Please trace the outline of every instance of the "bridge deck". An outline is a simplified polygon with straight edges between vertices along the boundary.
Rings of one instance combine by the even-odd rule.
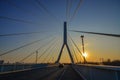
[[[53,67],[43,68],[31,70],[19,72],[15,73],[17,72],[14,73],[2,74],[0,76],[0,80],[83,80],[72,67],[71,65],[66,65],[62,68],[57,67],[59,66],[55,67]]]
[[[67,66],[67,68],[65,69],[62,77],[61,80],[83,80],[81,76],[71,67],[73,66]]]

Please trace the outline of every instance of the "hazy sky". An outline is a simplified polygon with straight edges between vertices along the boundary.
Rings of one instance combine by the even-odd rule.
[[[66,14],[67,0],[38,0],[42,3],[41,7],[40,4],[35,0],[0,0],[0,34],[24,33],[29,32],[42,32],[38,34],[27,35],[9,36],[0,36],[0,54],[4,53],[10,50],[17,48],[21,46],[32,42],[33,41],[41,39],[48,37],[48,38],[39,42],[12,52],[0,57],[0,58],[5,60],[8,61],[19,61],[26,56],[32,52],[36,52],[34,51],[41,46],[43,47],[38,51],[40,56],[50,44],[54,44],[50,47],[51,49],[52,50],[48,50],[42,58],[44,58],[43,61],[47,55],[47,59],[53,61],[55,61],[57,55],[58,55],[60,48],[62,45],[62,40],[63,22],[66,21]],[[80,7],[77,13],[74,17],[69,24],[68,29],[71,30],[78,30],[87,31],[100,32],[107,33],[120,34],[120,0],[82,0]],[[114,59],[120,59],[120,38],[92,35],[88,34],[84,34],[85,36],[85,49],[88,54],[87,60],[92,61],[99,61],[101,57],[102,58],[107,59],[109,58],[113,60]],[[80,37],[81,33],[77,33],[71,32],[69,31],[70,34],[75,42],[79,47],[82,51],[81,46],[81,41]],[[70,9],[70,17],[72,16],[76,7],[79,2],[79,0],[68,0],[72,2]],[[69,56],[64,49],[62,57],[61,62],[69,62]],[[29,59],[25,61],[30,61],[34,62],[35,56],[35,54],[33,54],[30,59]],[[79,54],[75,48],[76,53],[79,59]],[[53,38],[55,39],[51,41],[52,42],[48,42]],[[48,44],[47,46],[43,46],[43,45]]]

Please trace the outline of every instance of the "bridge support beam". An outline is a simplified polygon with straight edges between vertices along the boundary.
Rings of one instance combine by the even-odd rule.
[[[66,45],[66,47],[67,49],[72,63],[74,63],[74,61],[69,47],[67,43],[67,22],[64,22],[64,31],[63,40],[63,44],[58,57],[56,62],[54,63],[59,63],[62,53],[63,50]]]

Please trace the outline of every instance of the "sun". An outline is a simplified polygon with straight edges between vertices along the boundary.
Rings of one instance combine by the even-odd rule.
[[[82,54],[84,55],[83,56],[86,58],[88,55],[86,52]]]

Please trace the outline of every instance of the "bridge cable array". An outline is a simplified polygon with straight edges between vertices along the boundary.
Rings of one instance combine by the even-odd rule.
[[[69,44],[67,44],[71,46],[70,47],[74,56],[72,57],[75,57],[76,61],[76,63],[78,63],[78,59],[76,54],[78,53],[75,53],[74,47],[71,40],[70,39],[69,37],[68,40]]]
[[[79,2],[75,10],[74,10],[73,14],[70,19],[71,22],[72,20],[76,15],[79,10],[80,7],[83,0],[79,0]]]
[[[120,34],[113,34],[103,33],[93,32],[81,31],[75,30],[71,30],[69,31],[80,33],[85,33],[90,34],[101,35],[114,37],[120,37]]]
[[[4,0],[5,2],[14,7],[17,9],[21,10],[23,12],[31,15],[37,18],[40,16],[37,16],[33,13],[34,12],[27,9],[25,9],[17,5],[13,2],[10,0]]]
[[[37,40],[23,45],[11,50],[5,52],[1,54],[0,55],[1,56],[11,53],[25,47],[29,46],[33,44],[41,41],[45,39],[39,39],[41,40]],[[14,18],[12,18],[5,16],[0,16],[0,19],[4,19],[18,22],[26,23],[31,24],[40,25],[40,24],[35,22],[23,20]],[[48,49],[47,47],[41,55],[39,55],[38,59],[39,59],[49,51],[49,52],[46,56],[43,61],[44,62],[50,54],[50,50],[51,52],[53,48],[54,49],[56,44],[55,43],[55,42],[52,43],[48,46],[47,44]],[[37,2],[41,8],[45,10],[44,11],[55,19],[56,18],[43,4],[39,1],[41,0],[35,0],[36,4]],[[0,36],[11,36],[22,35],[33,34],[37,34],[41,32],[29,32],[27,33],[20,33],[6,34],[1,34]],[[72,1],[67,0],[67,2],[66,15],[67,19],[70,19],[70,10],[72,6]],[[33,15],[33,13],[32,12],[27,10],[27,12],[24,8],[20,8],[22,7],[16,5],[16,4],[13,3],[8,0],[6,2],[20,10],[26,13],[29,13]],[[37,49],[33,52],[28,55],[19,61],[22,62],[27,59],[34,54],[35,54],[35,51],[39,51],[37,50],[41,49],[41,47]],[[81,0],[80,1],[75,10],[71,18],[72,20],[78,11],[80,7],[81,1]],[[82,54],[80,50],[79,50],[77,46],[72,39],[71,37],[71,39],[73,43],[76,47],[78,50],[80,54]],[[49,60],[50,60],[52,56],[48,59]]]
[[[70,38],[72,42],[80,54],[83,59],[84,59],[82,52],[80,50],[73,40],[70,35],[68,35]]]
[[[5,34],[0,34],[0,37],[4,37],[5,35],[5,37],[9,36],[13,36],[24,35],[37,34],[44,33],[42,32],[26,32],[22,33],[17,33]]]
[[[14,49],[8,51],[1,54],[0,55],[1,56],[8,54],[15,51],[25,47],[33,44],[41,41],[48,38],[49,37],[45,37],[44,39],[37,40],[23,45]]]
[[[54,40],[52,40],[51,43],[50,42],[48,46],[47,44],[47,48],[41,53],[42,54],[38,56],[38,60],[42,58],[41,57],[45,55],[49,49],[53,46]]]
[[[55,57],[58,52],[59,55],[60,48],[56,48],[60,46],[58,46],[58,41],[56,41],[57,43],[53,46],[55,46],[54,49],[54,51],[51,51],[51,55],[49,59],[48,58],[47,62],[50,62],[51,59],[53,63],[54,60],[54,64],[57,58],[57,56],[55,60]],[[52,53],[53,53],[53,54],[52,55]]]
[[[13,18],[12,18],[5,16],[0,16],[0,19],[4,19],[12,21],[20,22],[29,24],[40,25],[40,24],[35,22],[24,20]]]
[[[37,60],[39,60],[41,55],[43,56],[45,53],[42,52],[39,52],[39,50],[43,49],[44,47],[48,46],[52,42],[53,39],[51,39],[49,42],[51,42],[49,43],[47,42],[48,44],[44,44],[43,46],[38,49],[38,50],[36,50],[32,53],[35,54],[36,51],[38,51],[38,57],[37,57]],[[28,57],[24,60],[22,62],[25,61],[26,59],[30,61],[30,60],[34,60],[29,57],[32,57],[32,55]],[[42,54],[39,53],[42,53]],[[40,55],[39,54],[40,54]]]
[[[45,46],[49,44],[53,39],[52,39],[46,43],[42,45],[34,51],[33,52],[29,54],[25,57],[18,62],[23,62],[24,61],[34,54],[35,54],[35,52],[41,49]]]
[[[42,24],[38,24],[40,23],[30,21],[24,20],[13,18],[12,18],[5,16],[0,16],[0,19],[4,19],[18,22],[21,22],[29,24],[39,25],[38,26]],[[34,15],[32,11],[29,11],[17,5],[11,1],[7,0],[3,1],[11,5],[12,6],[13,6],[18,9],[22,11],[23,12],[30,14],[31,14],[36,17],[38,18],[40,16],[35,16],[35,13]],[[43,9],[44,9],[45,12],[50,15],[50,17],[54,19],[56,21],[57,20],[58,22],[58,19],[45,7],[39,0],[35,0],[36,4],[37,2],[39,6]]]
[[[83,2],[83,0],[79,0],[78,4],[73,12],[72,16],[71,14],[70,16],[70,11],[72,7],[73,0],[66,0],[66,6],[67,4],[66,9],[66,19],[68,22],[69,24],[69,20],[71,22],[75,17],[79,10],[82,2]]]
[[[52,51],[55,47],[57,41],[55,39],[52,43],[52,46],[50,46],[47,52],[49,53],[46,53],[45,57],[44,58],[41,62],[45,62],[49,55],[51,54],[52,56]],[[54,55],[53,54],[53,56],[54,56]]]
[[[70,16],[70,12],[72,5],[72,0],[66,0],[66,21],[69,21]]]
[[[37,2],[39,6],[49,15],[56,21],[57,19],[58,23],[60,21],[56,18],[57,17],[53,15],[49,9],[48,11],[48,9],[43,3],[42,4],[40,0],[35,0],[36,4]]]

